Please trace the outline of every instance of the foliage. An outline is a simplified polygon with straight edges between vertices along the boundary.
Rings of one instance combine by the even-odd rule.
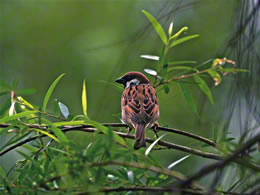
[[[49,192],[65,193],[89,193],[116,192],[123,191],[127,194],[132,194],[136,191],[158,191],[167,192],[171,191],[203,194],[211,192],[229,193],[234,190],[247,191],[246,187],[257,183],[251,180],[246,183],[241,179],[229,185],[220,182],[218,186],[209,187],[200,185],[198,181],[202,176],[218,169],[223,172],[224,167],[227,171],[234,167],[241,167],[241,174],[247,175],[251,170],[260,171],[259,166],[249,156],[252,144],[256,142],[259,136],[249,142],[245,141],[246,134],[237,142],[224,131],[213,130],[213,136],[212,140],[178,130],[160,127],[157,129],[171,133],[178,133],[202,142],[200,150],[162,141],[166,134],[164,134],[155,140],[147,138],[147,142],[152,143],[146,150],[134,151],[131,140],[135,136],[125,133],[126,126],[121,124],[102,124],[89,118],[87,110],[87,97],[85,81],[83,82],[82,99],[83,115],[74,116],[70,114],[69,107],[60,101],[55,102],[58,110],[47,107],[53,92],[64,74],[62,74],[52,83],[45,96],[42,106],[33,105],[21,96],[34,91],[30,89],[16,90],[16,83],[10,86],[4,82],[0,83],[2,91],[0,95],[7,97],[7,101],[0,107],[0,135],[6,138],[6,142],[0,149],[0,157],[11,151],[19,153],[22,159],[18,162],[7,172],[0,166],[0,175],[1,179],[0,192],[14,194]],[[199,117],[199,113],[186,83],[196,84],[208,98],[210,102],[214,103],[213,97],[207,81],[202,75],[208,75],[214,82],[216,86],[220,84],[223,76],[231,72],[246,72],[246,70],[236,68],[234,62],[226,58],[211,60],[193,67],[185,64],[195,64],[195,61],[187,61],[169,62],[167,55],[169,49],[190,40],[198,37],[198,35],[192,35],[180,38],[181,34],[189,28],[184,27],[173,35],[173,23],[169,24],[168,37],[159,22],[148,12],[143,11],[153,26],[163,43],[160,56],[142,55],[141,57],[157,61],[155,70],[149,69],[143,70],[154,78],[153,83],[155,88],[163,87],[165,94],[169,93],[169,85],[174,82],[178,83],[181,92],[194,114]],[[173,148],[206,158],[215,159],[216,163],[205,168],[207,172],[199,172],[186,178],[182,173],[171,170],[183,161],[192,161],[193,156],[187,155],[173,162],[165,168],[159,159],[154,158],[152,152],[156,150],[169,149]],[[67,132],[78,131],[89,133],[83,143],[72,143]],[[231,64],[230,68],[224,68],[225,63]],[[206,151],[206,147],[211,147],[210,152]],[[236,163],[231,166],[226,166],[231,162]],[[116,83],[112,86],[117,88]],[[244,147],[239,146],[245,143]]]

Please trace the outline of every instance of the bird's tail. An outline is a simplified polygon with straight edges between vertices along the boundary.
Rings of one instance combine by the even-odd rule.
[[[137,124],[135,128],[136,128],[135,134],[135,138],[134,149],[137,150],[142,147],[145,147],[146,146],[145,137],[145,125],[143,124]]]

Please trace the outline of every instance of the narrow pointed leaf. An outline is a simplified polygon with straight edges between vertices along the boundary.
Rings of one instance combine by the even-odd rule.
[[[82,107],[84,115],[87,116],[87,97],[86,92],[85,79],[83,83],[82,98]]]
[[[158,74],[155,70],[149,69],[144,69],[144,73],[145,72],[150,75],[155,76],[159,75]]]
[[[9,116],[12,116],[14,114],[15,106],[16,101],[12,102],[12,103],[9,110]]]
[[[52,83],[45,96],[43,104],[42,109],[45,113],[46,110],[46,107],[49,100],[54,90],[54,89],[60,80],[65,74],[64,72],[63,74],[62,74]]]
[[[167,95],[168,94],[170,90],[168,84],[167,83],[163,85],[164,89],[164,91]]]
[[[0,175],[4,180],[6,178],[6,174],[0,165]]]
[[[170,37],[170,41],[171,40],[178,37],[183,31],[187,31],[188,29],[188,27],[184,27],[172,36]]]
[[[109,135],[109,129],[105,126],[95,121],[89,119],[85,119],[87,123],[93,126],[102,132],[106,135]],[[125,145],[125,140],[121,137],[112,131],[113,138],[114,140],[122,145]]]
[[[152,24],[157,33],[158,34],[165,45],[167,44],[167,37],[164,30],[163,29],[157,20],[149,13],[143,10],[142,11],[147,17]]]
[[[249,72],[249,70],[245,69],[231,68],[223,68],[222,71],[225,72]]]
[[[208,98],[211,104],[214,104],[214,101],[210,90],[207,84],[200,76],[196,75],[194,76],[193,77],[193,78],[200,88]]]
[[[169,37],[171,37],[173,28],[173,22],[171,22],[169,26],[168,33]]]
[[[193,98],[188,89],[185,85],[186,84],[184,84],[180,82],[179,85],[179,86],[186,101],[189,106],[194,114],[198,117],[199,117],[199,116],[196,105],[195,104]]]
[[[192,155],[189,155],[185,156],[178,160],[170,164],[167,168],[170,169],[178,164],[184,160],[190,157]]]
[[[194,71],[194,68],[186,66],[174,66],[176,67],[172,67],[168,68],[168,72],[174,71],[177,70],[189,70]]]
[[[24,111],[26,112],[22,112],[11,116],[5,117],[0,119],[0,123],[3,123],[13,120],[27,116],[35,113],[39,111]]]
[[[215,82],[215,86],[217,86],[221,83],[222,79],[219,73],[214,70],[209,70],[208,73],[212,78]]]
[[[61,129],[60,129],[53,124],[52,123],[52,122],[44,118],[42,118],[42,121],[48,125],[50,130],[53,131],[56,136],[57,136],[58,140],[64,143],[65,143],[69,142],[68,138],[66,136]]]
[[[146,59],[155,60],[153,61],[158,61],[159,60],[159,56],[147,55],[142,55],[139,57]]]
[[[147,156],[148,156],[153,147],[165,136],[168,134],[166,133],[162,135],[157,139],[146,149],[145,154]]]
[[[169,48],[170,46],[170,48],[178,45],[189,40],[199,37],[199,35],[190,35],[192,36],[187,36],[180,39],[178,39],[170,44]]]
[[[171,61],[173,62],[168,62],[169,65],[173,65],[184,64],[194,64],[198,62],[195,61]]]
[[[65,118],[68,118],[69,114],[70,114],[69,111],[68,107],[62,103],[60,102],[58,102],[59,108],[62,114]]]
[[[16,98],[20,101],[20,103],[26,106],[31,109],[34,109],[34,107],[28,102],[20,96]]]
[[[132,184],[134,183],[134,175],[133,171],[129,170],[128,172],[127,170],[128,180],[129,178],[129,183]]]
[[[45,135],[49,137],[57,142],[60,142],[55,136],[46,131],[38,129],[33,129],[33,130]]]
[[[82,120],[78,121],[70,121],[56,122],[52,124],[57,127],[60,126],[69,126],[82,125],[86,124],[86,122]]]

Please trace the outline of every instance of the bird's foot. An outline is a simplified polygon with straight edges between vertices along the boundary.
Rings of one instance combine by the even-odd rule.
[[[159,127],[159,123],[157,122],[155,122],[153,127],[152,128],[156,136],[156,138],[160,138],[159,137],[157,133],[158,132],[157,128]]]
[[[129,135],[131,133],[132,129],[132,127],[128,127],[128,131],[127,134]]]

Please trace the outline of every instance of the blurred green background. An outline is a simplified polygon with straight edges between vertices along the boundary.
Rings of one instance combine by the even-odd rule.
[[[146,10],[159,20],[166,31],[170,23],[174,20],[174,33],[184,26],[190,27],[185,35],[199,34],[200,37],[173,48],[169,52],[169,60],[194,60],[200,63],[212,58],[230,56],[217,56],[228,39],[234,27],[232,21],[237,4],[236,0],[172,1],[144,0],[106,0],[40,0],[36,1],[30,0],[19,1],[15,0],[1,0],[0,8],[0,79],[10,83],[15,79],[19,82],[18,89],[27,88],[36,88],[36,93],[25,98],[35,105],[41,105],[50,84],[62,73],[67,73],[58,85],[51,99],[57,99],[67,105],[71,113],[75,115],[82,113],[81,104],[82,81],[86,79],[88,102],[88,114],[91,119],[101,122],[120,122],[119,117],[114,115],[120,113],[120,106],[121,92],[101,81],[111,82],[128,71],[138,71],[143,72],[144,68],[154,68],[155,62],[139,58],[141,54],[159,55],[162,44],[160,39],[141,10]],[[209,137],[211,136],[211,131],[217,124],[219,116],[224,114],[226,106],[227,91],[234,78],[230,75],[224,79],[220,86],[211,88],[216,103],[212,106],[197,86],[189,86],[195,100],[196,104],[200,105],[200,118],[194,116],[185,101],[177,85],[173,83],[170,87],[170,92],[167,96],[162,90],[158,92],[161,115],[159,121],[160,125],[165,125]],[[166,165],[187,154],[172,150],[166,150],[152,153],[157,157],[161,158],[162,164]],[[184,172],[189,173],[195,171],[196,166],[200,167],[205,161],[200,157],[192,157],[194,170],[187,169],[188,163],[183,162],[178,168]],[[15,153],[9,153],[0,159],[0,162],[7,171],[17,157]],[[172,135],[165,138],[175,143],[193,146],[193,140],[176,135]],[[70,138],[84,143],[84,139],[77,135],[70,134]],[[51,103],[48,107],[51,111]],[[154,136],[151,132],[148,136]]]

